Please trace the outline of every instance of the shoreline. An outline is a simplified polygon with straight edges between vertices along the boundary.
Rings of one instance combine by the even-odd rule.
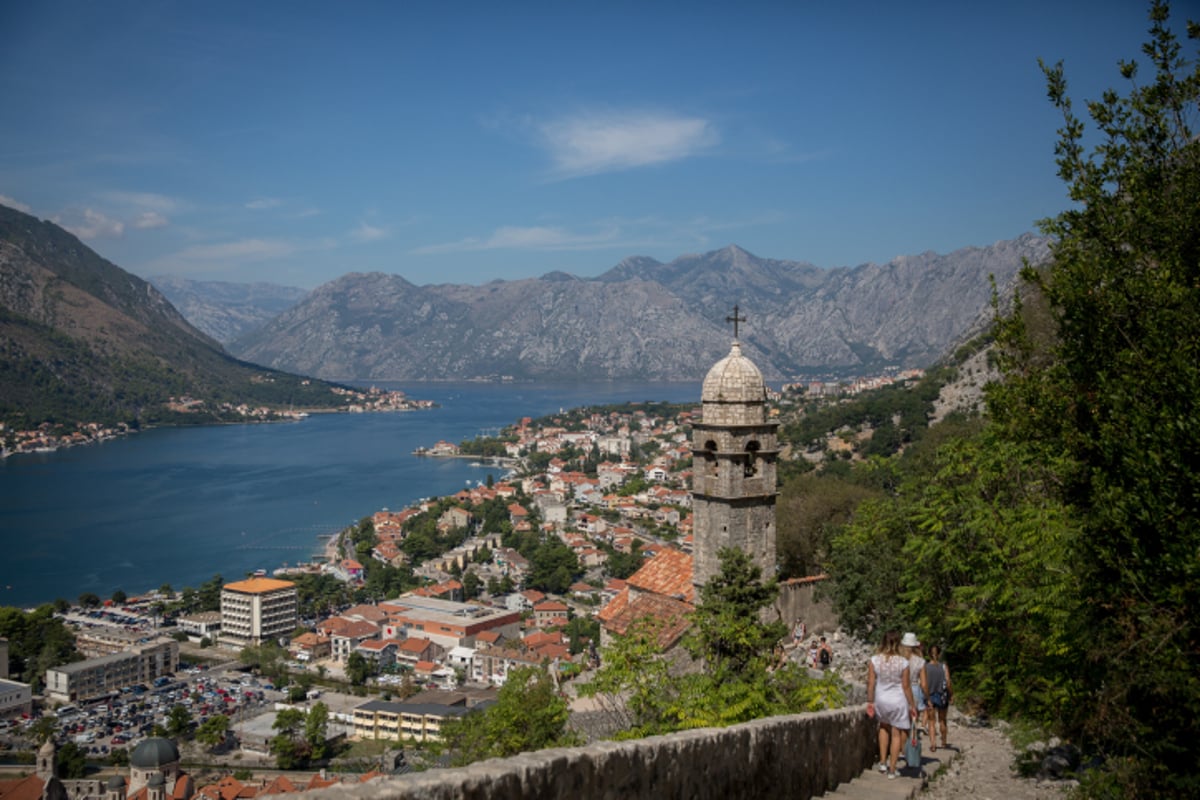
[[[325,408],[307,408],[285,412],[274,412],[280,416],[264,418],[248,418],[236,420],[210,420],[191,423],[179,422],[152,423],[134,428],[127,427],[123,430],[105,429],[107,433],[74,441],[57,441],[52,445],[40,445],[34,448],[24,449],[19,447],[15,449],[0,446],[0,459],[21,455],[44,455],[75,447],[102,443],[146,431],[160,429],[213,427],[229,425],[299,423],[312,414],[331,414],[412,412],[437,408],[436,403],[428,406],[404,408],[351,408],[347,407]],[[63,434],[68,438],[75,434]],[[88,426],[96,423],[81,423]]]

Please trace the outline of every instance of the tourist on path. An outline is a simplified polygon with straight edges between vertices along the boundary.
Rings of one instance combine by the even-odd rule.
[[[827,641],[825,636],[821,636],[818,653],[819,668],[824,671],[831,666],[833,653],[832,649]]]
[[[897,764],[902,745],[917,713],[915,701],[912,692],[908,660],[899,653],[900,635],[898,631],[889,631],[884,635],[880,648],[868,661],[867,692],[867,714],[878,719],[879,725],[878,738],[880,759],[877,768],[892,778],[897,777]]]
[[[908,659],[912,694],[916,702],[916,708],[919,716],[923,720],[927,706],[928,688],[926,684],[925,661],[921,653],[921,645],[915,633],[905,632],[900,644],[900,654]]]
[[[947,735],[948,731],[947,712],[951,697],[951,687],[950,674],[947,666],[941,662],[941,647],[932,644],[929,649],[929,656],[924,669],[928,691],[928,709],[926,713],[926,728],[930,743],[931,752],[937,749],[936,731],[940,727],[942,748],[948,747]]]

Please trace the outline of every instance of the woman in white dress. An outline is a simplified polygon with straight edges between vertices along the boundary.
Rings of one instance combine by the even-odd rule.
[[[908,660],[899,653],[900,635],[898,631],[888,631],[884,636],[880,648],[871,658],[868,664],[867,691],[867,715],[877,718],[880,726],[878,737],[880,758],[877,768],[891,778],[897,777],[897,764],[902,746],[916,713],[916,707],[911,686]]]

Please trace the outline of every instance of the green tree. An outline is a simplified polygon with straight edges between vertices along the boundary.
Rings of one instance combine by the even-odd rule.
[[[191,713],[183,704],[175,704],[170,710],[167,715],[167,731],[168,735],[177,739],[186,736],[189,732],[193,721]]]
[[[661,657],[662,649],[658,641],[662,626],[655,618],[646,617],[634,622],[624,635],[619,635],[602,651],[601,665],[590,681],[578,686],[580,696],[594,698],[619,729],[635,735],[643,731],[656,732],[661,728],[668,699],[673,692],[667,661]]]
[[[779,592],[775,581],[763,581],[760,567],[754,564],[746,553],[736,548],[724,548],[718,552],[721,570],[707,581],[701,589],[701,600],[693,615],[692,628],[684,644],[692,655],[704,659],[707,671],[719,681],[744,677],[753,670],[764,671],[772,649],[787,634],[787,626],[781,621],[765,623],[760,620],[760,612],[774,601]]]
[[[309,750],[311,758],[319,760],[325,758],[327,754],[327,743],[328,709],[324,703],[316,702],[308,712],[305,719],[305,737]]]
[[[764,622],[760,614],[776,598],[775,582],[762,582],[760,569],[740,550],[726,549],[721,552],[721,571],[704,586],[701,602],[692,616],[692,627],[683,641],[690,652],[703,658],[704,672],[672,677],[662,651],[665,644],[662,623],[647,619],[635,623],[624,636],[618,636],[602,652],[601,665],[590,682],[578,687],[581,695],[595,698],[624,730],[623,737],[642,736],[692,728],[727,725],[765,716],[834,707],[843,701],[845,687],[832,675],[816,681],[793,664],[768,672],[771,651],[787,631],[781,622]]]
[[[33,722],[28,729],[28,735],[32,740],[40,745],[54,737],[57,731],[57,726],[58,722],[56,716],[52,715],[44,715]]]
[[[468,570],[463,577],[464,597],[469,600],[479,597],[482,581],[474,570]]]
[[[270,752],[276,757],[276,764],[279,769],[294,769],[302,767],[307,763],[310,751],[306,742],[298,736],[305,723],[305,714],[301,709],[287,708],[278,712],[272,727],[277,733],[269,743]]]
[[[128,597],[126,593],[120,589],[116,589],[111,596],[112,602],[117,605],[122,605],[127,601]]]
[[[452,752],[454,765],[465,765],[484,758],[505,757],[549,747],[577,744],[576,737],[567,730],[569,711],[566,701],[559,695],[554,681],[546,671],[538,668],[522,668],[510,672],[493,706],[449,722],[443,727],[443,738]]]
[[[220,611],[220,594],[224,584],[224,580],[220,574],[216,574],[211,579],[200,586],[196,596],[198,611]]]
[[[353,686],[363,686],[366,682],[372,671],[370,662],[358,652],[352,652],[348,658],[345,670],[346,676]]]
[[[844,479],[822,473],[808,472],[787,481],[782,488],[778,511],[777,551],[782,575],[788,577],[803,577],[821,573],[829,556],[833,533],[849,520],[855,508],[865,500],[882,494],[879,490],[854,479]]]
[[[71,780],[84,778],[86,774],[86,753],[84,749],[72,742],[66,742],[57,749],[56,758],[59,778]]]
[[[196,739],[210,749],[215,749],[225,742],[229,727],[229,717],[223,714],[213,714],[203,721],[196,732]]]
[[[1040,358],[1021,329],[1004,330],[1011,383],[994,396],[997,417],[1015,439],[1033,442],[1060,461],[1061,496],[1082,527],[1074,549],[1086,653],[1066,732],[1113,756],[1114,778],[1126,793],[1190,796],[1200,795],[1200,772],[1194,754],[1195,719],[1200,715],[1200,687],[1195,668],[1200,658],[1200,459],[1200,277],[1200,142],[1193,127],[1200,94],[1200,66],[1193,51],[1186,60],[1171,28],[1167,4],[1154,2],[1143,56],[1153,73],[1141,79],[1136,61],[1119,63],[1128,91],[1109,90],[1086,106],[1092,129],[1075,113],[1062,64],[1044,66],[1050,100],[1064,115],[1056,150],[1059,175],[1067,185],[1073,207],[1042,224],[1055,239],[1049,269],[1024,273],[1048,301],[1055,332],[1049,359]],[[1189,38],[1196,39],[1200,28],[1189,22]]]
[[[95,608],[100,606],[102,600],[94,593],[90,592],[86,592],[79,595],[78,600],[78,605],[84,608]]]

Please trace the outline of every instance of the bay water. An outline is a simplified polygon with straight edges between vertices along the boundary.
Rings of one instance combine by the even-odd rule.
[[[321,538],[383,508],[400,509],[421,498],[451,494],[468,485],[503,476],[501,468],[473,466],[471,460],[426,458],[411,455],[416,447],[492,434],[525,416],[536,417],[579,406],[634,401],[700,402],[700,383],[609,382],[565,384],[376,384],[440,404],[435,409],[407,412],[314,414],[299,422],[154,429],[102,443],[37,454],[21,454],[0,461],[0,605],[30,606],[60,597],[73,601],[86,591],[106,598],[119,588],[131,595],[169,583],[173,588],[195,587],[219,573],[228,582],[256,570],[306,562],[320,549]]]

